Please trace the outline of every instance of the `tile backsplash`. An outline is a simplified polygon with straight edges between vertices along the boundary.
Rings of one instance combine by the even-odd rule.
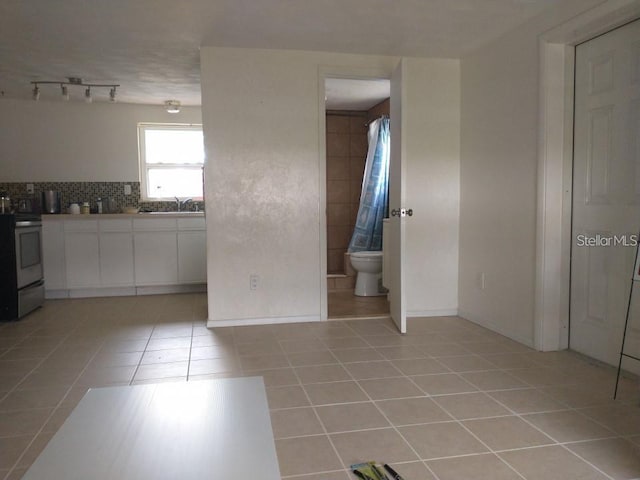
[[[30,197],[39,200],[43,191],[52,190],[60,193],[61,209],[64,214],[71,203],[78,203],[89,202],[92,209],[96,209],[96,202],[98,198],[106,199],[112,197],[118,210],[127,206],[139,207],[144,210],[155,211],[176,211],[176,203],[172,201],[154,202],[147,202],[141,201],[140,188],[140,182],[18,182],[4,183],[0,182],[0,192],[6,192],[13,200]],[[197,209],[204,211],[204,201],[195,201],[187,204],[183,209],[193,211]],[[34,184],[34,193],[30,195],[27,191],[27,184]],[[124,195],[125,185],[131,185],[131,195]]]

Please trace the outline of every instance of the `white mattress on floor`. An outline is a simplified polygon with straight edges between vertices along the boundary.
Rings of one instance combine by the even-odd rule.
[[[261,376],[192,382],[114,387],[92,389],[84,397],[23,478],[29,480],[96,480],[109,479],[128,480],[139,479],[162,480],[244,479],[279,480],[280,476],[264,386]]]

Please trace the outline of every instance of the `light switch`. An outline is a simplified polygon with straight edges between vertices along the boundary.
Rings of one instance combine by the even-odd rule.
[[[125,184],[124,187],[124,194],[127,195],[131,195],[132,191],[131,189],[131,185],[129,184]]]

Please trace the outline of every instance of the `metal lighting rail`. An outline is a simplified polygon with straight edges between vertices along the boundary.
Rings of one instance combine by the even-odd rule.
[[[83,82],[82,78],[76,77],[68,77],[68,81],[51,81],[47,80],[30,82],[33,86],[32,96],[35,101],[39,100],[40,94],[39,85],[59,85],[61,89],[61,94],[65,100],[69,100],[68,86],[73,86],[86,87],[85,94],[85,99],[88,103],[92,101],[91,88],[109,88],[109,99],[112,103],[116,101],[116,89],[121,86],[118,84],[107,84],[87,83]]]

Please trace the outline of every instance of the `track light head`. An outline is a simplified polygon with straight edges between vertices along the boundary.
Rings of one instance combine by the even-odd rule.
[[[40,97],[40,90],[38,86],[38,84],[34,84],[34,87],[32,91],[32,98],[34,101],[38,101]]]
[[[67,101],[70,99],[70,94],[69,96],[68,88],[65,84],[61,84],[61,94],[64,100]]]
[[[179,113],[180,111],[181,105],[180,101],[174,100],[167,100],[169,101],[165,101],[165,107],[167,112],[170,113]]]
[[[91,87],[87,87],[85,91],[85,102],[88,103],[92,103]]]
[[[116,88],[115,86],[111,88],[109,92],[109,98],[110,102],[115,102],[116,100]]]

